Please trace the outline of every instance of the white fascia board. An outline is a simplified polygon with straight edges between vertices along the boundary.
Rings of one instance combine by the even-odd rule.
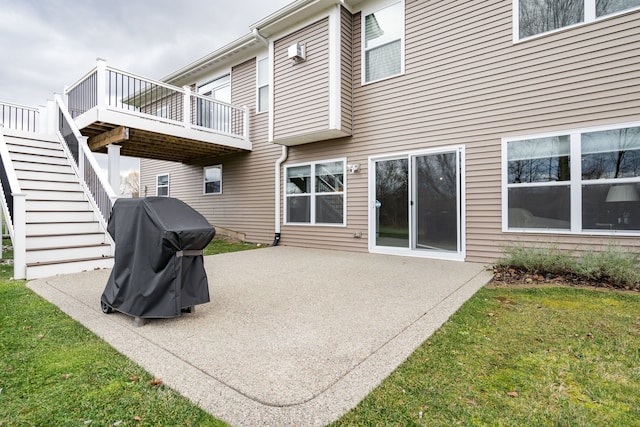
[[[249,28],[254,29],[258,29],[263,36],[270,38],[276,33],[286,31],[295,23],[317,14],[321,11],[333,5],[340,4],[341,0],[297,0],[279,10],[254,24]]]
[[[251,32],[225,46],[183,67],[176,71],[162,78],[161,81],[174,84],[174,82],[179,81],[190,75],[195,73],[199,70],[209,67],[213,64],[234,55],[237,52],[246,50],[247,48],[256,43],[263,43],[256,38],[254,34]]]

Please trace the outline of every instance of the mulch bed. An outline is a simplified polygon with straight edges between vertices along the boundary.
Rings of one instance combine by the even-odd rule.
[[[635,292],[640,291],[640,283],[634,287],[630,286],[622,286],[604,281],[591,280],[577,275],[568,274],[564,275],[559,275],[548,273],[531,273],[517,268],[502,266],[492,266],[493,276],[489,284],[497,286],[511,286],[515,285],[524,286],[546,286],[550,285],[567,286],[608,289],[613,290],[625,290]]]

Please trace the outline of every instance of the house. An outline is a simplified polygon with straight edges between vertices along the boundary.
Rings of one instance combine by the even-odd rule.
[[[284,245],[384,253],[486,262],[499,258],[505,245],[516,243],[528,245],[553,244],[565,249],[589,250],[611,242],[635,249],[639,244],[640,226],[640,2],[496,0],[483,2],[300,0],[252,25],[248,35],[164,78],[167,83],[210,94],[230,104],[249,107],[251,151],[198,159],[188,163],[141,160],[141,187],[147,195],[168,195],[186,200],[218,227],[239,232],[249,241],[270,242],[275,236]]]
[[[59,141],[100,224],[105,225],[115,196],[99,172],[94,170],[91,151],[107,152],[114,165],[121,154],[141,157],[141,195],[178,197],[191,205],[219,229],[237,233],[248,241],[307,247],[485,262],[500,258],[505,244],[548,245],[579,251],[595,250],[610,243],[637,250],[640,232],[640,0],[489,0],[484,2],[408,0],[297,0],[252,25],[244,36],[157,81],[112,68],[101,60],[39,116],[39,129],[14,130],[9,119],[0,135],[0,156],[8,176],[3,178],[3,210],[19,232],[22,222],[31,223],[30,193],[25,190],[27,205],[24,215],[9,211],[25,208],[23,201],[9,203],[28,171],[12,171],[12,148],[35,138]]]

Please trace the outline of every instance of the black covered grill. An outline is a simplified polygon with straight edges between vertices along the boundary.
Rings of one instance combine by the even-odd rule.
[[[137,199],[118,199],[114,205],[107,229],[115,242],[115,260],[113,269],[101,298],[102,309],[106,313],[116,311],[139,318],[167,318],[180,316],[183,311],[191,311],[193,307],[210,301],[207,278],[203,263],[202,251],[215,236],[215,230],[202,215],[180,200],[166,197],[149,197]]]

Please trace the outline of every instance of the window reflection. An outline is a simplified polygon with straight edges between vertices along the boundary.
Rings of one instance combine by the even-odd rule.
[[[521,38],[526,37],[583,22],[584,18],[584,0],[519,0],[519,34]]]
[[[640,6],[640,0],[596,0],[596,16],[599,17],[610,14],[626,10],[635,7]]]
[[[582,134],[582,178],[586,180],[632,177],[640,176],[640,127],[633,127],[606,131],[594,132]]]
[[[569,136],[550,137],[508,142],[508,183],[516,183],[546,182],[559,181],[568,181],[570,177]]]

